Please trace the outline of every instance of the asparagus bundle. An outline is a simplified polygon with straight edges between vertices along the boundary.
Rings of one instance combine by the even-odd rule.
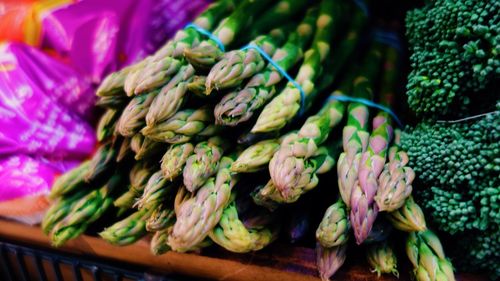
[[[170,250],[183,252],[198,250],[214,242],[230,251],[242,253],[259,250],[275,240],[281,224],[277,218],[305,193],[318,185],[318,174],[329,172],[335,161],[338,139],[333,132],[347,115],[347,123],[343,130],[343,152],[337,164],[340,198],[328,207],[316,231],[318,269],[323,280],[330,278],[345,262],[350,228],[353,228],[357,241],[373,244],[367,251],[368,261],[377,273],[397,273],[394,252],[384,244],[393,229],[411,232],[408,252],[419,280],[439,280],[452,275],[451,267],[427,230],[423,213],[410,195],[414,173],[408,165],[408,158],[399,146],[399,131],[390,150],[391,122],[389,115],[382,111],[375,117],[370,137],[368,107],[360,103],[344,103],[347,97],[375,99],[376,79],[381,63],[380,47],[374,44],[362,61],[361,67],[342,68],[351,57],[367,19],[364,13],[338,0],[322,0],[319,9],[314,5],[306,11],[307,1],[280,0],[262,15],[258,16],[271,1],[242,0],[235,8],[232,0],[221,0],[211,5],[194,23],[211,32],[226,47],[252,45],[259,46],[283,69],[295,75],[297,84],[305,91],[302,105],[300,91],[291,83],[283,83],[284,89],[279,88],[284,76],[254,49],[222,51],[214,40],[190,26],[181,30],[157,52],[144,60],[108,76],[98,89],[99,103],[107,109],[98,124],[97,135],[101,143],[93,158],[58,179],[51,194],[54,202],[41,225],[56,246],[78,236],[105,213],[118,214],[119,220],[115,220],[99,234],[102,238],[115,245],[128,245],[152,232],[151,251],[158,255]],[[319,198],[312,193],[293,207],[294,227],[290,229],[292,240],[308,233],[307,226],[320,219],[311,207]],[[396,70],[385,71],[380,100],[388,107]],[[306,112],[314,105],[319,111],[305,119],[297,131],[283,130],[299,112]],[[336,80],[336,88],[322,107],[316,100],[317,94],[332,84]],[[236,173],[245,173],[241,181],[251,180],[253,193],[241,186],[233,188],[239,177]],[[337,36],[346,17],[351,19],[346,36]],[[386,52],[387,66],[394,65],[396,52]],[[388,212],[385,220],[374,221],[378,210]],[[265,106],[255,124],[244,124]],[[221,91],[231,89],[224,96],[208,95],[215,90]],[[325,188],[315,189],[322,197]],[[237,140],[237,135],[253,132]],[[335,78],[344,71],[340,81]]]
[[[322,64],[329,54],[331,40],[340,29],[344,7],[339,1],[322,1],[320,8],[320,13],[316,25],[317,27],[312,46],[305,54],[305,59],[295,79],[304,92],[305,104],[301,104],[302,95],[300,91],[293,83],[289,83],[286,88],[271,101],[263,110],[252,129],[252,133],[261,133],[275,131],[282,128],[296,116],[300,110],[305,110],[311,103],[314,95],[315,83],[320,75]]]
[[[276,85],[283,79],[283,75],[277,70],[275,66],[268,64],[268,66],[261,72],[253,76],[242,90],[232,92],[223,97],[214,110],[217,123],[225,125],[234,126],[251,118],[255,112],[265,105],[270,98],[272,98],[276,91]],[[302,58],[304,49],[309,42],[314,32],[314,22],[317,17],[317,10],[313,8],[309,10],[302,23],[298,25],[296,31],[291,34],[284,46],[277,50],[272,58],[275,63],[282,69],[286,71]]]
[[[351,194],[356,182],[358,175],[358,171],[361,158],[361,153],[365,151],[367,147],[369,136],[367,129],[368,123],[368,107],[360,103],[349,103],[347,110],[348,113],[346,126],[343,129],[343,146],[344,152],[340,154],[337,164],[338,184],[339,192],[345,204],[350,208],[351,206]],[[372,100],[372,84],[379,67],[381,53],[377,50],[371,50],[365,58],[358,75],[353,81],[352,92],[352,96],[356,98],[363,98],[368,100]]]

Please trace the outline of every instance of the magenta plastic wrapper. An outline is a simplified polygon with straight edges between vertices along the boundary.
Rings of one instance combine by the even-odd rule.
[[[57,9],[45,15],[42,21],[43,30],[42,39],[42,47],[54,49],[62,55],[68,57],[70,62],[82,73],[88,76],[91,81],[97,83],[108,73],[143,58],[157,49],[179,29],[191,20],[205,8],[210,1],[204,0],[107,0],[84,0]]]
[[[81,158],[90,154],[94,149],[96,143],[94,130],[78,113],[83,115],[92,108],[94,96],[90,87],[77,73],[59,62],[50,58],[40,51],[23,44],[8,44],[0,46],[0,155],[13,154],[20,154],[35,155],[59,159],[68,158]]]

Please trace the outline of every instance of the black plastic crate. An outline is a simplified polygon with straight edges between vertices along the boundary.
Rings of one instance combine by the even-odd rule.
[[[21,245],[10,242],[0,241],[0,280],[5,281],[30,281],[34,280],[47,281],[137,281],[176,281],[187,280],[184,278],[166,276],[148,273],[145,269],[126,264],[116,264],[106,261],[96,261],[94,258],[63,253],[59,251],[49,250],[36,247]]]

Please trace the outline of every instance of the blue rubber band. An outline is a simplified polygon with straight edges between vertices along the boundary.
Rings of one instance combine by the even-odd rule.
[[[266,53],[259,47],[255,45],[250,45],[250,44],[245,46],[240,50],[254,49],[258,51],[262,57],[263,57],[283,76],[299,90],[300,94],[300,107],[299,116],[302,116],[304,112],[305,108],[305,93],[301,86],[282,68]]]
[[[374,31],[373,35],[375,40],[382,43],[386,44],[396,49],[400,52],[402,51],[401,41],[399,36],[394,32],[378,29]]]
[[[354,0],[354,2],[358,7],[359,8],[360,8],[365,15],[365,16],[369,16],[369,10],[365,1],[363,0]]]
[[[336,100],[346,102],[355,102],[363,104],[370,107],[376,108],[380,110],[384,111],[390,114],[391,116],[400,128],[404,128],[404,126],[398,117],[391,109],[379,104],[378,104],[366,99],[339,95],[331,95],[328,99],[328,101],[332,100]]]
[[[225,50],[224,44],[215,36],[210,32],[208,30],[204,29],[193,23],[190,23],[185,26],[185,29],[189,28],[193,28],[194,29],[198,32],[208,37],[208,38],[216,43],[220,49],[220,50],[224,52]]]

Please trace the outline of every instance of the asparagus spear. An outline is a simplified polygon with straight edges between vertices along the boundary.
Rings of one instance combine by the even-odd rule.
[[[224,209],[229,203],[231,190],[236,181],[236,177],[231,173],[229,169],[233,161],[230,157],[223,157],[221,161],[217,175],[209,179],[192,198],[188,199],[179,206],[177,214],[177,219],[172,232],[168,239],[168,243],[173,250],[181,252],[187,251],[202,241],[219,221]]]
[[[175,144],[170,147],[167,151],[162,158],[161,163],[161,168],[163,175],[167,180],[172,181],[179,176],[182,172],[188,158],[192,154],[194,150],[193,144],[189,143],[184,143],[182,144]]]
[[[249,173],[258,171],[264,169],[267,165],[271,159],[272,155],[277,151],[280,145],[279,139],[271,139],[267,140],[264,140],[250,146],[240,153],[238,157],[232,165],[231,167],[231,171],[239,173]]]
[[[383,169],[385,164],[388,145],[392,137],[391,116],[385,111],[380,111],[373,120],[373,129],[369,141],[367,149],[362,155],[359,165],[358,177],[351,194],[351,208],[350,217],[357,243],[360,244],[365,240],[371,230],[378,213],[378,207],[374,199],[376,193],[378,188],[378,178]],[[396,80],[396,72],[395,65],[397,58],[396,50],[392,48],[388,48],[384,65],[385,69],[383,84],[384,86],[381,92],[380,104],[390,106],[394,97],[394,88]]]
[[[127,105],[130,100],[127,96],[105,96],[103,97],[99,97],[96,102],[96,106],[103,107],[109,109],[121,109],[125,106]]]
[[[87,184],[85,180],[85,176],[90,167],[90,161],[84,161],[83,163],[69,171],[57,178],[53,185],[50,193],[48,198],[54,199],[70,193],[76,190],[80,190],[85,189]]]
[[[238,211],[234,201],[224,209],[218,225],[209,233],[209,237],[216,243],[221,246],[230,251],[238,253],[244,253],[252,251],[256,251],[261,249],[272,242],[277,236],[276,228],[273,229],[266,227],[255,229],[247,229],[238,216]]]
[[[184,143],[190,141],[194,136],[201,137],[205,137],[214,134],[216,130],[216,126],[212,124],[213,120],[212,111],[209,107],[203,107],[197,110],[191,109],[186,109],[178,112],[168,120],[152,128],[148,127],[144,128],[141,132],[142,134],[151,139],[159,142],[176,143]]]
[[[415,202],[411,196],[406,200],[404,205],[395,211],[388,213],[387,217],[394,227],[397,229],[408,232],[419,231],[424,231],[427,229],[424,215],[421,209]]]
[[[255,0],[243,0],[236,8],[234,12],[219,24],[219,25],[212,33],[225,47],[235,40],[235,38],[241,30],[252,23],[254,17],[268,5],[272,1],[268,0],[253,1]],[[204,40],[197,46],[193,48],[186,48],[184,51],[185,58],[197,69],[210,69],[221,57],[223,53],[215,41],[211,40]]]
[[[305,59],[297,75],[295,80],[304,92],[305,104],[301,105],[301,94],[299,89],[291,83],[268,104],[264,108],[252,129],[252,133],[260,133],[276,131],[282,128],[295,117],[300,110],[305,110],[311,102],[314,95],[315,83],[320,75],[323,62],[330,52],[330,43],[332,38],[339,32],[344,8],[340,1],[323,0],[321,4],[320,9],[320,14],[316,23],[317,27],[312,46],[305,54]]]
[[[133,72],[143,67],[145,63],[144,60],[124,68],[116,72],[111,73],[105,78],[103,80],[100,85],[96,91],[97,96],[102,97],[120,97],[125,95],[124,88],[125,80],[128,74]]]
[[[84,174],[84,178],[87,183],[94,182],[103,177],[109,172],[116,166],[116,160],[117,151],[112,142],[108,142],[108,143],[101,146],[97,150],[90,161],[89,166]]]
[[[217,105],[214,111],[217,123],[225,125],[234,126],[251,118],[253,114],[265,105],[270,98],[272,98],[276,91],[275,86],[283,79],[283,75],[272,65],[268,64],[266,68],[261,72],[253,76],[243,89],[238,91],[234,91],[224,96],[222,100]],[[303,57],[303,50],[309,42],[314,32],[315,27],[314,23],[317,17],[318,11],[314,8],[309,10],[303,21],[299,24],[294,32],[289,37],[284,46],[277,50],[272,58],[280,68],[286,71],[295,65]]]
[[[98,123],[96,131],[97,133],[97,139],[100,143],[101,142],[111,137],[113,134],[115,130],[116,123],[120,116],[120,112],[118,110],[114,109],[108,109],[101,117]]]
[[[109,227],[105,229],[101,232],[99,234],[104,240],[114,245],[123,246],[131,244],[143,237],[147,234],[146,225],[146,220],[151,214],[151,210],[144,208],[137,211],[126,218],[122,220],[117,222]]]
[[[316,232],[316,238],[319,244],[320,244],[324,247],[329,248],[341,245],[346,243],[348,239],[349,235],[350,225],[347,211],[346,206],[341,199],[340,199],[326,210],[325,214]]]
[[[150,245],[151,252],[156,256],[161,255],[171,250],[171,249],[167,242],[169,236],[174,226],[170,226],[166,228],[166,229],[158,231],[154,234],[151,240]]]
[[[219,164],[225,149],[225,141],[219,137],[213,137],[207,141],[199,143],[194,147],[194,153],[187,158],[185,166],[183,170],[183,179],[184,185],[189,192],[194,192],[204,184],[206,180],[217,172]]]
[[[286,161],[284,163],[287,167],[281,170],[280,173],[272,176],[272,181],[286,203],[292,203],[299,199],[301,195],[317,186],[318,182],[317,174],[328,172],[332,168],[335,163],[336,153],[337,152],[336,145],[333,145],[328,148],[326,147],[320,147],[309,159],[298,159],[295,163]],[[274,165],[273,161],[282,161],[282,159],[272,157],[270,166]],[[292,185],[284,184],[287,182],[292,182]]]
[[[257,187],[255,191],[251,195],[255,204],[262,206],[266,208],[271,211],[276,210],[280,204],[287,202],[285,200],[276,188],[272,180],[269,180],[266,185],[261,187]]]
[[[148,110],[146,117],[146,121],[147,127],[153,127],[157,124],[166,120],[174,115],[180,108],[183,103],[188,88],[187,86],[194,74],[194,68],[189,65],[185,66],[182,66],[178,73],[161,89],[159,93],[154,99]]]
[[[379,211],[386,211],[390,212],[402,207],[406,199],[411,195],[412,189],[412,183],[415,177],[415,173],[412,168],[407,166],[409,160],[406,152],[401,149],[400,144],[400,130],[395,130],[395,138],[394,145],[389,150],[389,162],[385,165],[383,170],[378,179],[378,184],[379,184],[375,198]]]
[[[130,185],[129,190],[116,199],[113,203],[115,207],[118,207],[124,210],[132,208],[135,202],[142,194],[147,183],[149,179],[155,171],[153,167],[146,162],[137,162],[132,168],[129,175]]]
[[[164,200],[165,196],[170,192],[173,187],[168,181],[164,178],[161,170],[160,170],[151,175],[151,176],[148,180],[141,197],[136,203],[137,209],[147,209],[152,212],[159,203]]]
[[[383,273],[391,273],[395,276],[399,278],[399,273],[397,269],[397,258],[393,250],[390,245],[386,241],[381,243],[377,243],[369,246],[367,250],[366,255],[369,265],[373,268],[371,272],[376,272],[378,277]]]
[[[135,160],[140,160],[147,159],[156,155],[164,153],[168,147],[169,146],[164,143],[162,143],[154,141],[146,137],[143,140],[141,144],[136,151]]]
[[[297,187],[297,183],[300,179],[300,176],[303,172],[302,166],[312,157],[316,155],[320,145],[324,143],[335,126],[342,120],[345,110],[345,103],[340,101],[331,99],[323,106],[317,114],[309,117],[302,126],[295,138],[286,144],[282,144],[271,160],[269,167],[271,177],[276,186],[282,193]],[[342,82],[339,88],[330,95],[337,96],[348,95],[352,81],[352,74],[349,74]]]
[[[329,281],[331,276],[333,276],[344,263],[346,258],[346,254],[347,244],[344,244],[330,248],[325,248],[318,243],[317,242],[316,249],[316,260],[319,273],[320,277],[323,281]]]
[[[362,153],[366,150],[369,138],[368,127],[368,119],[369,111],[367,105],[352,102],[348,106],[347,124],[343,129],[343,148],[344,152],[340,154],[337,164],[338,183],[339,191],[344,202],[350,209],[351,206],[351,194],[358,176],[358,169]],[[381,54],[375,47],[365,57],[358,75],[353,81],[352,93],[355,98],[372,99],[372,85],[374,78],[379,70]]]
[[[144,95],[134,97],[125,108],[123,111],[119,121],[118,122],[118,130],[121,135],[125,137],[131,137],[139,132],[145,123],[145,117],[150,106],[153,100],[158,92],[154,91]]]
[[[132,138],[129,138],[127,137],[122,139],[124,140],[122,141],[117,154],[116,158],[116,162],[121,162],[134,152],[132,151],[131,146],[131,142]]]
[[[406,252],[414,268],[414,273],[417,281],[432,280],[441,280],[454,281],[455,279],[451,262],[446,259],[444,252],[438,237],[430,230],[419,232],[412,232],[409,236],[406,245]]]
[[[214,90],[221,90],[235,87],[241,84],[243,80],[248,78],[261,71],[266,66],[266,62],[256,49],[243,49],[241,50],[233,50],[225,53],[220,60],[211,68],[206,80],[206,94],[209,95]],[[267,55],[272,56],[276,51],[276,50],[282,43],[286,37],[286,26],[272,30],[268,35],[260,35],[248,44],[254,46],[261,48]]]

